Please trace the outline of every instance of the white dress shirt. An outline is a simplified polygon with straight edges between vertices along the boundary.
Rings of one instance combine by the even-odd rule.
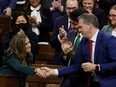
[[[91,39],[92,41],[92,55],[91,58],[93,64],[94,62],[94,58],[95,48],[97,37],[99,29],[98,31],[97,29],[97,31],[93,36]]]
[[[113,29],[112,34],[112,35],[116,37],[116,33]]]

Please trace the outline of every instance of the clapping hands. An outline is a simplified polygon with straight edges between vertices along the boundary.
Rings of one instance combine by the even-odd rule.
[[[61,0],[56,0],[58,1],[54,0],[51,4],[53,9],[56,10],[58,10],[62,12],[62,9],[63,7],[61,3]]]
[[[68,37],[64,37],[62,40],[61,45],[62,51],[63,51],[65,55],[71,55],[73,51],[72,43],[66,38]]]
[[[61,28],[60,26],[59,32],[59,36],[62,41],[63,37],[66,37],[67,36],[67,32],[65,30],[63,25]]]

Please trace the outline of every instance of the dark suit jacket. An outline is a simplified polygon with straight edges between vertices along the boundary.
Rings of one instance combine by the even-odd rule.
[[[16,54],[11,54],[7,59],[7,60],[4,65],[0,68],[0,75],[12,75],[10,76],[15,75],[19,76],[20,83],[20,87],[25,87],[25,84],[27,75],[34,75],[34,71],[35,69],[32,65],[31,67],[29,62],[28,65],[22,64],[20,62],[15,55]]]
[[[3,12],[5,8],[10,7],[11,9],[15,9],[16,4],[17,0],[0,0],[0,11],[1,9],[0,14],[2,16],[6,15],[5,14],[5,12]]]
[[[92,13],[98,18],[99,26],[100,31],[101,30],[103,26],[107,24],[108,22],[108,17],[104,10],[97,8],[93,8]]]
[[[67,75],[63,77],[63,80],[61,84],[61,87],[87,87],[88,79],[87,77],[84,77],[83,73],[79,73],[77,74],[76,72],[75,74]],[[73,56],[67,56],[67,57],[66,61],[63,57],[64,56],[62,52],[61,55],[62,65],[68,65],[70,60],[70,64],[73,64],[74,59]],[[71,45],[74,45],[74,41],[76,36],[80,34],[76,32],[75,33],[72,29],[71,31],[69,31],[67,36],[69,41],[73,44]]]
[[[53,20],[51,12],[49,8],[42,7],[41,9],[40,7],[40,11],[42,22],[41,21],[40,26],[38,26],[39,31],[40,29],[39,42],[49,42],[50,38],[49,32],[53,31],[53,27],[54,23],[53,25]],[[29,16],[31,13],[30,7],[27,7],[29,8],[24,10],[26,11]]]
[[[53,29],[53,34],[50,39],[50,43],[52,47],[56,49],[55,56],[53,62],[53,64],[61,64],[61,62],[59,58],[59,56],[62,50],[61,49],[61,45],[58,39],[59,29],[62,25],[64,25],[64,29],[68,32],[68,16],[66,15],[64,16],[58,17],[56,20],[56,22]]]
[[[109,11],[112,6],[116,4],[116,0],[99,0],[99,7],[102,9],[108,14]]]
[[[61,12],[58,10],[52,11],[53,19],[55,24],[55,22],[57,17],[58,17],[62,16],[66,14],[65,10],[65,0],[61,0],[61,3],[64,7],[63,8],[63,12]],[[53,5],[50,5],[53,3],[51,2],[55,0],[43,0],[43,5],[48,8],[49,8]],[[56,0],[56,1],[57,1],[58,0]]]
[[[56,49],[61,51],[61,45],[58,39],[59,29],[63,24],[65,30],[68,32],[68,16],[66,15],[64,16],[58,17],[56,20],[56,22],[53,29],[53,35],[50,40],[50,43],[52,47]]]
[[[100,83],[101,87],[115,87],[116,83],[116,54],[115,56],[116,52],[116,38],[114,36],[106,34],[100,31],[99,32],[97,38],[95,49],[94,60],[95,64],[100,64],[100,72],[95,74],[97,74],[97,77]],[[75,73],[79,74],[77,73],[81,71],[82,71],[81,64],[85,62],[90,62],[91,60],[90,58],[89,43],[88,39],[83,38],[83,40],[82,40],[78,49],[74,57],[75,60],[72,65],[69,66],[64,68],[59,68],[59,70],[58,68],[59,76]]]
[[[77,32],[75,32],[72,30],[70,30],[67,35],[68,40],[73,44],[71,45],[74,45],[74,41],[77,34]],[[63,52],[61,50],[60,58],[63,66],[68,66],[69,60],[71,57],[72,56],[67,56],[65,60],[63,56],[65,56]]]

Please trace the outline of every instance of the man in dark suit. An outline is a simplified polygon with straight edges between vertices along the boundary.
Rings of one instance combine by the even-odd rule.
[[[12,12],[12,9],[15,9],[16,4],[17,0],[0,0],[0,16],[6,16],[4,15],[11,16]]]
[[[50,8],[51,11],[53,16],[54,24],[56,20],[56,18],[61,16],[66,15],[65,8],[65,0],[43,0],[43,5],[48,8]]]
[[[98,83],[98,85],[97,86],[93,84],[87,87],[115,87],[116,85],[116,51],[116,38],[114,36],[106,34],[103,32],[99,31],[98,27],[99,27],[98,21],[96,16],[93,14],[86,14],[88,13],[81,15],[78,20],[78,27],[79,31],[83,36],[84,38],[82,39],[80,44],[78,48],[74,57],[75,60],[72,65],[71,65],[67,67],[56,69],[52,69],[45,67],[41,68],[45,70],[47,75],[55,75],[62,76],[77,73],[78,75],[78,72],[82,72],[86,75],[90,75],[92,73],[94,81],[97,81]],[[91,40],[93,47],[92,45],[92,50],[90,53],[90,45],[89,41]],[[96,79],[95,77],[96,74]]]
[[[66,32],[67,32],[71,29],[69,29],[70,24],[70,20],[68,16],[69,16],[69,13],[73,11],[73,10],[78,8],[78,1],[76,0],[66,0],[66,5],[65,10],[66,8],[66,14],[68,14],[57,18],[56,21],[56,22],[53,29],[53,34],[50,40],[50,43],[52,47],[56,49],[55,56],[54,57],[53,64],[61,64],[61,62],[59,58],[59,55],[61,51],[60,34],[59,36],[59,28],[63,26]]]
[[[79,26],[77,25],[78,23],[78,16],[80,16],[82,14],[88,12],[83,8],[79,8],[70,13],[70,17],[71,21],[73,18],[75,21],[75,25],[73,22],[73,29],[71,30],[67,33],[67,37],[64,37],[62,41],[61,40],[61,45],[62,51],[60,56],[61,56],[60,58],[62,62],[62,65],[67,66],[68,66],[73,63],[74,58],[73,57],[74,53],[75,54],[76,49],[77,49],[80,42],[82,38],[82,35],[75,29]],[[83,77],[83,74],[79,73],[77,74],[75,74],[63,76],[62,82],[61,83],[61,87],[85,87],[87,85],[87,81],[88,79]]]

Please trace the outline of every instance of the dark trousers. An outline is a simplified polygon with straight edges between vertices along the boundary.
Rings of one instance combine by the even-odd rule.
[[[99,82],[97,81],[91,81],[90,83],[90,87],[101,87]]]

